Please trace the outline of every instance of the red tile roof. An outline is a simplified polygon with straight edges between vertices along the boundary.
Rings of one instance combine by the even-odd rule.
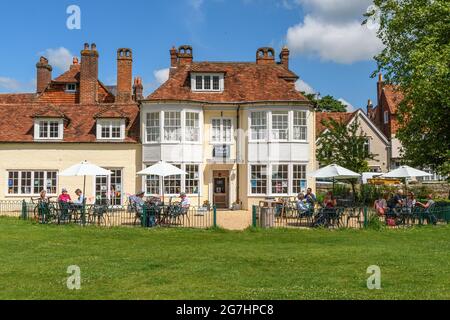
[[[404,96],[402,92],[396,86],[392,85],[385,85],[383,88],[383,94],[385,98],[391,114],[396,114],[398,109],[399,104],[401,103],[404,98]]]
[[[41,104],[4,104],[0,106],[0,142],[34,142],[33,132],[34,117],[45,109],[46,106]],[[64,143],[89,143],[96,142],[96,120],[94,116],[108,108],[107,106],[95,105],[61,105],[56,107],[69,121],[64,130]],[[126,131],[127,136],[124,142],[135,143],[139,141],[139,108],[137,104],[114,106],[114,108],[126,115],[129,119]]]
[[[308,101],[307,98],[295,89],[295,82],[299,77],[289,70],[283,65],[279,64],[261,65],[254,63],[224,62],[194,62],[190,64],[178,66],[172,73],[168,81],[167,81],[146,99],[153,101],[168,100],[195,101],[213,103],[234,103],[275,101]],[[216,93],[192,92],[190,82],[190,76],[191,72],[212,73],[224,73],[225,77],[224,91]]]
[[[317,138],[321,134],[327,129],[324,123],[332,119],[336,121],[341,123],[348,124],[356,113],[357,111],[352,113],[346,112],[317,112],[316,115],[316,136]]]
[[[29,103],[33,102],[37,95],[32,93],[20,93],[18,94],[0,94],[0,105],[3,104],[24,103]]]
[[[80,79],[80,74],[81,66],[82,65],[78,64],[76,65],[72,65],[69,70],[53,80],[53,82],[70,83],[78,83]]]

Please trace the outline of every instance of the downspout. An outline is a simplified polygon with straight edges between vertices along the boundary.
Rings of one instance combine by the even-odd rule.
[[[240,193],[240,156],[241,158],[240,149],[241,145],[240,120],[240,113],[241,107],[242,106],[238,105],[237,112],[237,129],[236,131],[237,133],[236,160],[237,158],[236,182],[237,200],[239,200],[239,205],[241,204]]]

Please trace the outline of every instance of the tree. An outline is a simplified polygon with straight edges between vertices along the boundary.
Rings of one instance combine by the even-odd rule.
[[[404,101],[399,105],[398,116],[400,126],[397,136],[402,143],[405,160],[414,166],[429,167],[444,175],[450,175],[450,42],[450,2],[446,0],[375,0],[374,4],[380,9],[365,15],[369,17],[380,16],[380,27],[378,35],[385,45],[384,50],[375,57],[378,67],[373,76],[380,72],[384,73],[387,81],[397,86],[404,96]]]
[[[334,98],[333,96],[329,95],[323,97],[318,99],[316,94],[307,94],[303,92],[304,95],[315,105],[316,105],[316,111],[321,112],[345,112],[347,111],[347,107],[340,101]]]
[[[321,122],[327,129],[320,135],[317,147],[317,159],[321,165],[336,164],[353,171],[359,173],[367,172],[369,170],[368,161],[375,159],[376,155],[371,153],[366,148],[368,137],[365,133],[361,131],[358,120],[353,121],[350,125],[332,119]],[[349,180],[352,186],[353,194],[356,194],[355,189],[356,179]]]

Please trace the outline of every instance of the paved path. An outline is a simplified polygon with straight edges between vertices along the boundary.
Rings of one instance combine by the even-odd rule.
[[[248,228],[252,223],[252,213],[249,211],[227,211],[217,210],[217,223],[219,227],[229,230],[243,230]]]

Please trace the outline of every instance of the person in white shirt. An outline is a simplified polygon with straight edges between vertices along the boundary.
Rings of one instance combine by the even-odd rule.
[[[297,205],[297,209],[300,214],[303,214],[308,212],[309,210],[309,206],[302,192],[298,196]]]

